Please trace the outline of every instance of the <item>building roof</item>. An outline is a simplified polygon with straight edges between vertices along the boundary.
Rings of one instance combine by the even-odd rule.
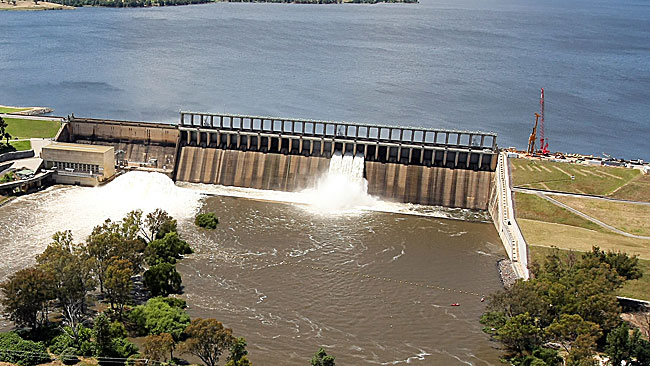
[[[53,142],[53,143],[43,147],[42,149],[45,150],[49,149],[54,150],[74,151],[81,152],[104,153],[114,149],[113,146],[96,145],[82,144],[69,143],[59,142]]]

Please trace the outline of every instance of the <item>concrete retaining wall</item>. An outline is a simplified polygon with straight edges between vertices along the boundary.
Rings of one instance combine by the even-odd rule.
[[[13,160],[28,158],[31,158],[35,156],[35,154],[33,150],[29,150],[25,151],[17,151],[1,154],[0,155],[0,162],[3,162]]]

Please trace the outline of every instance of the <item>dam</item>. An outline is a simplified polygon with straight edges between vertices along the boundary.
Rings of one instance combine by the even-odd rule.
[[[297,191],[312,187],[317,179],[328,171],[332,155],[363,157],[363,173],[368,185],[368,194],[390,201],[397,202],[483,210],[487,209],[498,159],[497,134],[488,132],[432,129],[355,123],[226,114],[201,113],[181,111],[178,125],[83,118],[68,116],[57,141],[107,145],[115,146],[117,164],[129,168],[162,172],[176,181],[286,191]]]

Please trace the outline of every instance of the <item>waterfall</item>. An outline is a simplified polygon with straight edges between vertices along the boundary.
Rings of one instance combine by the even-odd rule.
[[[368,194],[367,189],[368,181],[363,177],[365,164],[363,155],[346,155],[337,152],[331,158],[328,172],[317,181],[314,188],[302,192],[306,195],[308,203],[319,211],[327,213],[330,212],[345,211],[370,208],[378,203],[378,200]]]

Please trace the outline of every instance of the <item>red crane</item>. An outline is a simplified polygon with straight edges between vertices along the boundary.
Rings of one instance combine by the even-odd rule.
[[[548,146],[548,141],[545,137],[544,132],[544,88],[541,88],[540,105],[540,123],[539,127],[540,145],[540,153],[543,154],[547,154],[549,153]]]

